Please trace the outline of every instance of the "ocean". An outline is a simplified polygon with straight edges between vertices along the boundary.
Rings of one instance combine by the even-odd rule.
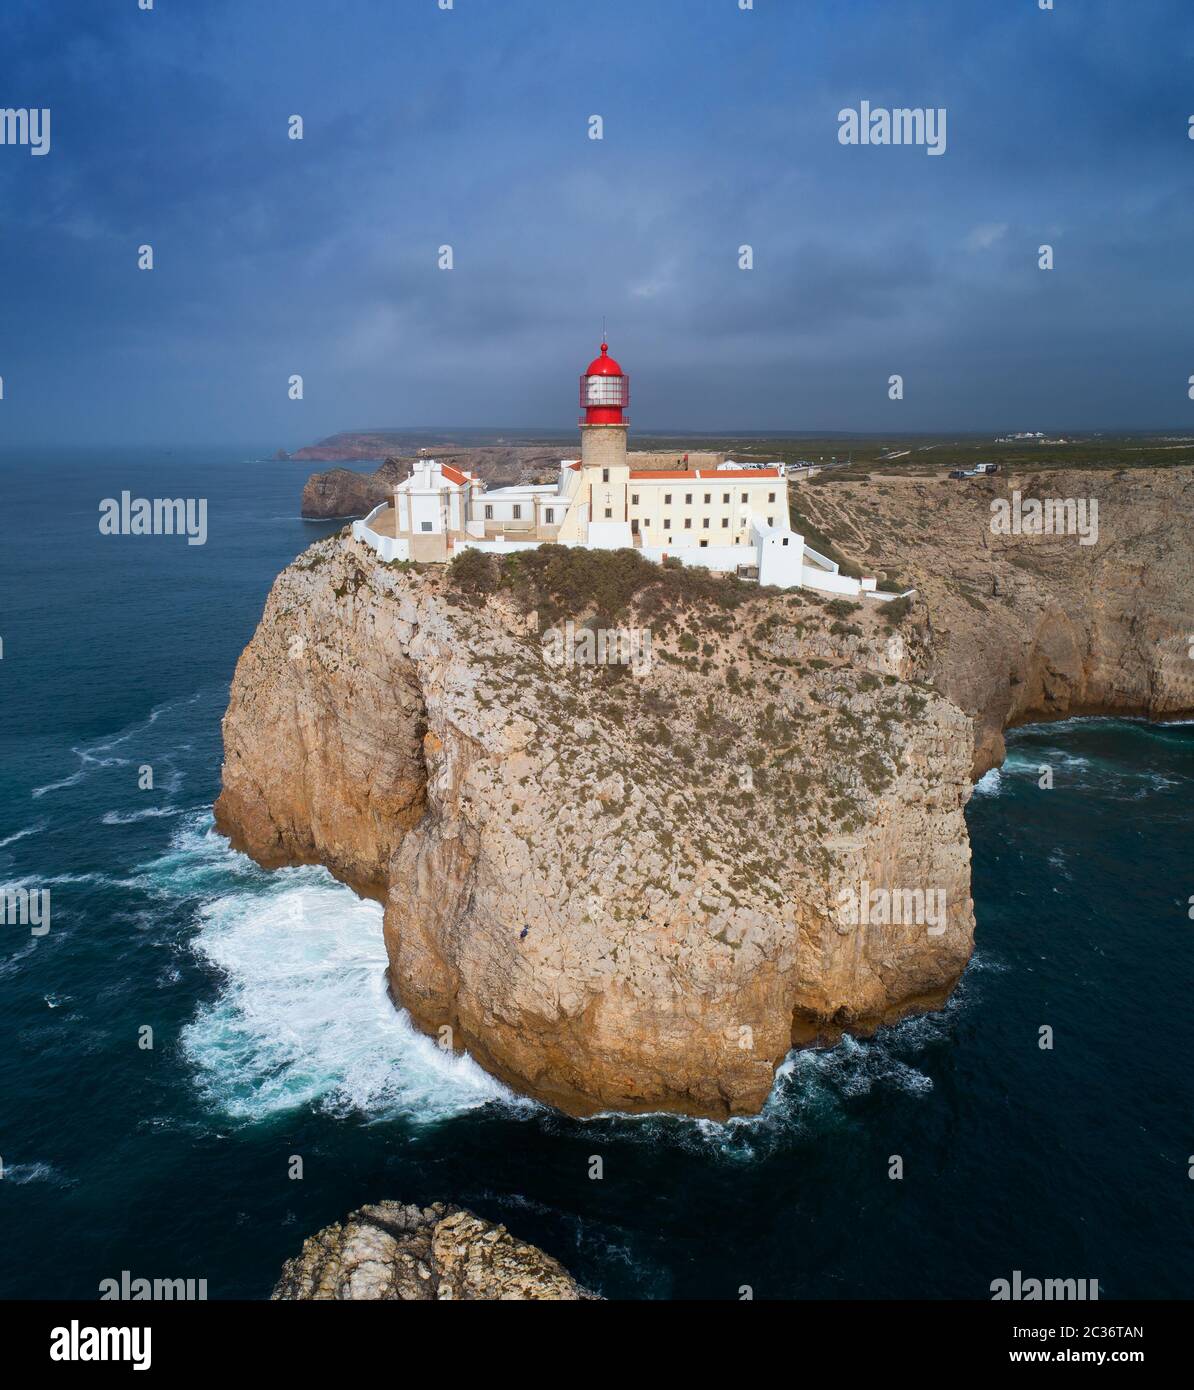
[[[105,1277],[206,1278],[210,1298],[263,1298],[304,1237],[363,1203],[385,1198],[462,1203],[554,1253],[578,1279],[609,1297],[640,1298],[986,1298],[999,1277],[1097,1278],[1103,1298],[1187,1296],[1194,1283],[1194,1119],[1190,801],[1194,786],[1194,727],[1096,719],[1022,729],[1010,737],[1007,764],[981,781],[969,806],[978,949],[957,991],[943,1010],[827,1050],[791,1054],[762,1115],[724,1125],[665,1116],[569,1119],[513,1094],[467,1059],[446,1057],[388,1002],[379,909],[314,867],[264,873],[212,831],[211,805],[219,787],[220,723],[236,658],[252,634],[274,575],[304,547],[341,526],[297,518],[304,465],[264,460],[267,449],[5,450],[0,560],[0,886],[50,894],[50,931],[0,924],[0,1296],[94,1298]],[[127,490],[134,496],[207,498],[208,542],[98,534],[99,501]]]

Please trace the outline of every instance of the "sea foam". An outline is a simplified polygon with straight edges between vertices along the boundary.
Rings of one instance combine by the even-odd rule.
[[[998,796],[1002,789],[1002,774],[999,768],[991,768],[978,780],[973,789],[975,795],[988,796]]]
[[[164,878],[182,896],[201,895],[192,949],[222,975],[218,993],[183,1031],[181,1042],[204,1099],[231,1117],[252,1122],[295,1108],[314,1107],[337,1114],[359,1113],[373,1120],[401,1115],[415,1122],[437,1121],[489,1103],[530,1107],[468,1058],[445,1050],[414,1028],[406,1012],[395,1008],[386,990],[381,905],[360,899],[320,868],[285,869],[266,874],[208,830],[192,824],[180,834],[174,852],[149,868],[150,877]]]

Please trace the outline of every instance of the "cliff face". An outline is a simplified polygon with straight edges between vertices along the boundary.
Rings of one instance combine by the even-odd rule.
[[[598,1297],[576,1283],[557,1261],[535,1247],[515,1240],[504,1227],[490,1223],[461,1208],[438,1204],[425,1208],[387,1201],[353,1211],[343,1226],[334,1223],[306,1240],[299,1255],[286,1263],[271,1297],[276,1300],[335,1300],[458,1301],[529,1300],[574,1301]]]
[[[300,511],[302,517],[310,519],[333,519],[364,516],[379,504],[392,500],[393,486],[409,473],[410,460],[389,457],[374,473],[366,474],[347,469],[334,469],[311,475],[303,488]]]
[[[547,664],[538,623],[516,588],[470,601],[453,592],[443,569],[388,568],[343,535],[317,544],[277,579],[258,630],[238,665],[225,724],[224,783],[216,823],[263,865],[320,861],[357,890],[383,899],[391,990],[418,1023],[519,1089],[571,1111],[669,1109],[717,1117],[759,1109],[790,1046],[874,1026],[944,1000],[970,956],[973,928],[964,808],[973,775],[1002,757],[1002,728],[1016,721],[1094,711],[1175,715],[1189,712],[1190,469],[1162,473],[1060,475],[1069,495],[1100,497],[1100,544],[1081,548],[1073,537],[991,536],[988,485],[900,481],[798,489],[797,505],[870,569],[882,560],[923,595],[897,624],[874,602],[850,612],[800,590],[783,595],[710,581],[706,593],[660,569],[619,621],[650,629],[654,660],[646,671]],[[941,911],[869,913],[849,909],[869,891],[920,894]]]
[[[929,675],[939,689],[975,720],[975,776],[1003,760],[1005,727],[1081,714],[1144,715],[1151,718],[1177,718],[1194,708],[1194,665],[1188,652],[1194,586],[1194,468],[1119,470],[1041,470],[987,480],[935,481],[889,477],[870,484],[803,485],[795,490],[795,505],[869,572],[885,567],[920,592],[931,623],[933,655]],[[1098,505],[1098,536],[1086,546],[1074,535],[992,534],[992,502],[1009,500],[1017,489],[1023,499],[1075,499]]]
[[[392,991],[418,1022],[520,1089],[572,1111],[667,1108],[715,1116],[759,1109],[791,1044],[868,1028],[946,996],[969,956],[973,925],[963,807],[969,793],[969,723],[957,708],[914,679],[929,657],[917,626],[892,634],[875,611],[858,611],[847,624],[805,594],[758,594],[734,609],[645,590],[655,657],[649,671],[548,665],[537,626],[506,593],[473,607],[450,594],[445,572],[389,569],[342,536],[317,544],[277,579],[257,634],[239,662],[225,724],[224,789],[216,806],[218,825],[264,865],[320,861],[360,891],[383,897]],[[855,924],[839,899],[866,884],[942,892],[941,923]]]

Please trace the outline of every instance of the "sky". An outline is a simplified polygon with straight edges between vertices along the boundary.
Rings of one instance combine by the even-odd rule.
[[[1194,250],[1194,2],[1185,0],[943,0],[687,0],[439,0],[151,0],[4,0],[0,16],[0,108],[50,109],[50,151],[0,144],[0,444],[266,443],[291,450],[342,429],[467,427],[572,429],[577,417],[577,377],[597,350],[604,316],[612,351],[632,377],[632,430],[924,432],[1194,428],[1194,316],[1189,269]],[[839,111],[872,108],[945,108],[947,147],[842,145]],[[138,268],[140,246],[153,246],[154,269]],[[1054,269],[1039,269],[1041,245],[1053,246]]]

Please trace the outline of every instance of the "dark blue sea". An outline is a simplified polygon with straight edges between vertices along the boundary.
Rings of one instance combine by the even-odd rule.
[[[387,1001],[380,911],[313,867],[264,873],[212,832],[211,804],[219,788],[220,723],[235,662],[255,627],[273,576],[310,542],[338,527],[297,518],[304,468],[249,449],[0,452],[0,886],[50,892],[50,931],[39,938],[14,923],[0,929],[0,1297],[94,1297],[105,1277],[207,1278],[210,1298],[263,1298],[305,1235],[380,1197],[461,1202],[548,1249],[584,1282],[611,1298],[782,1298],[989,1297],[991,1281],[1010,1276],[1098,1278],[1103,1298],[1188,1296],[1194,1284],[1194,1049],[1191,797],[1194,793],[1194,728],[1092,719],[1017,731],[1005,767],[983,779],[969,807],[978,927],[976,956],[947,1008],[865,1040],[789,1057],[762,1116],[725,1125],[663,1117],[569,1120],[511,1094],[466,1059],[446,1058]],[[121,494],[208,498],[208,542],[98,534],[98,502]],[[604,1177],[590,1180],[590,1155],[603,1156]],[[1053,789],[1038,787],[1040,766],[1053,767]]]

